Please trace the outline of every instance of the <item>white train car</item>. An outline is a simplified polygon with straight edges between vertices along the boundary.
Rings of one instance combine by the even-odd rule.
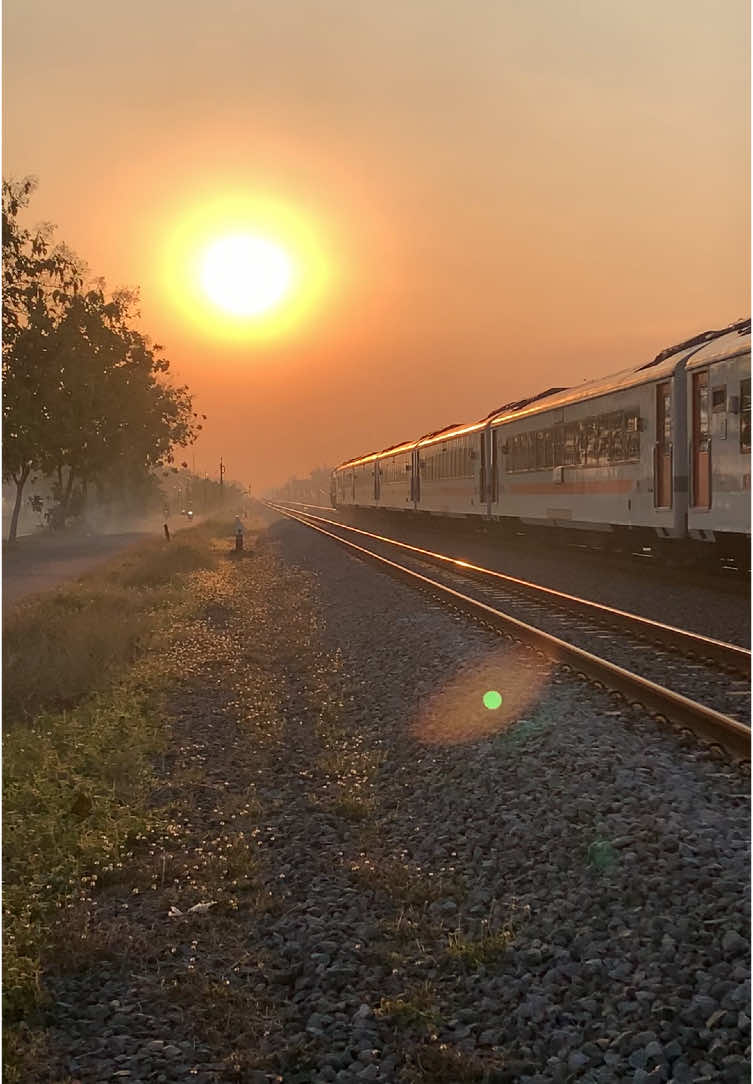
[[[386,509],[403,510],[415,508],[413,460],[416,441],[398,445],[379,454],[377,463],[379,494],[379,506]]]
[[[413,460],[416,440],[391,447],[382,452],[373,452],[340,465],[333,473],[332,485],[333,503],[337,507],[382,508],[402,510],[415,508]]]
[[[750,445],[751,337],[749,323],[710,342],[694,353],[687,363],[686,410],[688,421],[687,453],[689,468],[688,534],[691,539],[703,542],[716,542],[732,552],[747,550],[747,538],[750,534]]]
[[[423,438],[417,443],[415,468],[419,484],[414,486],[416,509],[436,515],[457,516],[479,515],[486,511],[481,507],[480,488],[481,461],[479,435],[486,422],[481,422],[467,426],[453,426]]]
[[[491,419],[489,444],[493,469],[498,464],[499,479],[495,487],[495,499],[489,501],[489,514],[496,518],[516,518],[525,524],[613,533],[621,528],[651,532],[663,538],[683,538],[687,508],[687,473],[683,455],[676,455],[675,447],[685,448],[684,361],[691,351],[687,349],[663,359],[539,399],[513,412],[506,412]]]

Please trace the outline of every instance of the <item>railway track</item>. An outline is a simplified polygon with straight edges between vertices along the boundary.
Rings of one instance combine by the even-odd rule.
[[[750,759],[750,651],[740,646],[719,641],[548,588],[433,551],[274,502],[267,502],[268,507],[341,543],[357,556],[380,564],[383,569],[441,597],[453,606],[511,637],[523,641],[589,679],[620,693],[630,702],[644,705],[652,714],[689,730],[742,759]]]

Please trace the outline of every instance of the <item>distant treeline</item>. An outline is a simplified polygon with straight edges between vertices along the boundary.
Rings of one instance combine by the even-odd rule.
[[[270,493],[270,497],[307,502],[314,504],[330,504],[330,486],[332,467],[320,467],[311,471],[308,477],[302,479],[295,477],[288,479],[282,486]]]
[[[168,383],[169,364],[161,347],[136,329],[138,294],[128,290],[107,291],[104,280],[91,278],[85,265],[63,244],[55,242],[51,226],[23,228],[18,213],[28,205],[37,181],[30,177],[20,181],[2,181],[3,308],[2,313],[3,442],[3,481],[14,482],[15,495],[8,540],[15,540],[25,488],[31,480],[40,479],[45,497],[33,493],[27,500],[40,515],[47,502],[46,517],[50,527],[61,526],[93,504],[143,511],[166,501],[160,478],[172,473],[176,449],[192,444],[202,426],[187,388]]]

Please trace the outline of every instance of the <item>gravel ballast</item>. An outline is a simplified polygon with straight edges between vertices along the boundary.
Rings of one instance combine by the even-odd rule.
[[[750,578],[741,576],[707,576],[701,572],[655,567],[651,560],[614,560],[596,550],[548,543],[545,531],[533,531],[528,538],[480,533],[461,519],[415,518],[410,513],[388,516],[344,509],[310,508],[314,514],[456,557],[542,585],[732,643],[750,646]]]
[[[252,556],[228,566],[216,582],[205,576],[204,630],[219,646],[174,696],[174,737],[154,806],[174,810],[169,832],[137,849],[122,876],[103,882],[86,929],[93,948],[82,965],[54,980],[50,1023],[61,1070],[80,1081],[339,1081],[655,1081],[748,1080],[749,1071],[749,775],[640,714],[355,560],[302,526],[276,520]],[[502,694],[502,707],[487,711],[480,698],[492,688]]]

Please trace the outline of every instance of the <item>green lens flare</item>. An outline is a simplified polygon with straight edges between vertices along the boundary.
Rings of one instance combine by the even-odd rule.
[[[490,690],[485,693],[483,697],[483,702],[485,707],[490,710],[496,710],[501,706],[503,698],[499,692],[495,690]]]

